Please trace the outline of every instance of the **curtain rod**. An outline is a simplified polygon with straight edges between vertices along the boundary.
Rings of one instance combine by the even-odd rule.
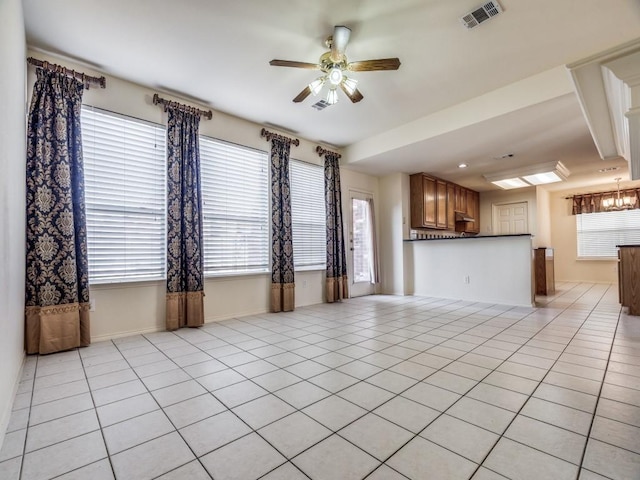
[[[46,70],[61,73],[66,76],[80,80],[84,85],[86,89],[89,89],[91,84],[99,86],[101,88],[106,88],[106,80],[104,76],[99,77],[89,76],[82,72],[78,72],[58,64],[50,63],[47,61],[43,61],[32,57],[28,57],[27,62],[32,65],[42,68]]]
[[[336,152],[331,151],[323,148],[324,147],[318,146],[316,147],[316,151],[320,157],[326,154],[332,154],[336,156],[337,156],[338,160],[342,156]]]
[[[267,141],[271,141],[272,138],[275,138],[280,139],[285,141],[289,141],[295,146],[299,146],[300,141],[296,138],[291,138],[274,133],[262,128],[260,133],[261,137],[266,137]]]
[[[167,111],[167,109],[176,109],[181,110],[195,115],[199,115],[209,120],[213,119],[212,118],[212,110],[204,110],[184,104],[178,102],[172,101],[167,100],[161,97],[156,93],[153,97],[153,104],[156,105],[160,104],[164,106],[164,111]]]

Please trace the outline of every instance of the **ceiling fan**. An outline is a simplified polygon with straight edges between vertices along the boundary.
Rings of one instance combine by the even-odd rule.
[[[329,88],[325,102],[328,106],[335,104],[338,100],[337,88],[340,87],[353,103],[361,101],[364,97],[357,88],[357,80],[347,76],[345,72],[354,72],[392,70],[398,70],[401,61],[397,58],[391,58],[348,62],[345,51],[352,30],[345,26],[335,26],[333,34],[327,38],[325,44],[330,50],[321,56],[318,63],[312,63],[274,59],[269,62],[271,66],[292,67],[323,71],[323,75],[307,85],[292,101],[298,103],[306,99],[310,94],[317,95],[326,84]]]

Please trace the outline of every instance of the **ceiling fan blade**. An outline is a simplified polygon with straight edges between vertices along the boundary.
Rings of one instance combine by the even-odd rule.
[[[302,102],[303,101],[311,94],[311,90],[309,86],[306,86],[293,100],[293,102],[298,103]]]
[[[335,26],[331,44],[331,55],[330,57],[333,62],[336,63],[343,61],[345,50],[350,37],[351,31],[348,27],[344,26]]]
[[[356,72],[367,71],[397,70],[401,64],[399,58],[388,58],[386,59],[380,59],[361,61],[352,62],[347,66],[348,70]]]
[[[304,62],[274,59],[269,62],[270,66],[291,67],[298,68],[313,69],[315,70],[320,69],[320,65],[317,64]]]
[[[350,99],[353,103],[356,103],[360,101],[364,98],[360,91],[356,88],[353,92],[354,93],[350,93],[343,83],[341,83],[340,86],[342,90]]]

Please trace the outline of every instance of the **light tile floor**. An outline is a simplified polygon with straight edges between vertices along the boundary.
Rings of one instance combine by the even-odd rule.
[[[392,480],[396,479],[479,480],[516,479],[640,479],[640,319],[620,313],[615,285],[561,284],[555,296],[540,299],[540,308],[522,308],[420,297],[374,296],[303,308],[284,314],[266,314],[209,324],[204,327],[123,338],[64,353],[28,358],[0,458],[0,479],[237,479]]]

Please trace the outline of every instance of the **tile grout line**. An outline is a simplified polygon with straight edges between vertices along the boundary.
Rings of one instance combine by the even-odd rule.
[[[37,370],[37,366],[39,362],[39,356],[35,356],[35,364],[33,368],[32,388],[31,393],[29,405],[29,412],[25,434],[25,437],[23,445],[21,459],[20,464],[19,479],[22,479],[24,467],[24,461],[27,454],[26,449],[27,442],[29,429],[30,428],[29,424],[31,416],[32,408],[33,398],[35,391],[35,382]]]
[[[206,473],[208,475],[213,478],[203,464],[190,445],[184,438],[179,430],[174,423],[169,417],[153,395],[152,392],[132,366],[127,358],[123,356],[138,379],[147,391],[150,396],[157,405],[159,409],[165,417],[171,424],[175,432],[179,435],[181,439],[190,451],[195,459],[200,465]],[[152,438],[123,450],[118,454],[134,448],[162,437],[169,435],[174,432],[169,432],[162,435]],[[194,460],[189,460],[189,461],[174,468],[155,477],[156,478],[191,463]],[[164,352],[158,349],[164,356],[175,364]],[[105,440],[105,446],[111,462],[111,455],[110,455]],[[116,343],[115,346],[122,356],[122,352]],[[146,341],[152,344],[157,348],[156,346],[143,335]],[[176,364],[177,368],[181,370],[183,369]],[[114,477],[117,477],[114,469]],[[163,374],[167,372],[159,372]],[[177,338],[179,336],[174,334]]]
[[[504,435],[511,425],[515,419],[519,416],[521,412],[532,397],[539,385],[543,383],[545,378],[555,365],[558,360],[556,360],[552,366],[548,370],[544,377],[538,382],[538,386],[534,389],[525,401],[519,410],[506,427],[496,442],[487,453],[484,458],[479,464],[475,471],[473,472],[472,476],[476,474],[480,468],[484,466],[484,464],[491,454],[501,439],[505,438]],[[564,352],[569,345],[571,341],[575,337],[582,327],[587,321],[592,313],[605,295],[606,295],[607,290],[600,296],[600,300],[596,303],[577,329],[572,338],[567,344],[567,345],[563,351]],[[580,295],[576,301],[583,296],[589,291],[587,290]],[[572,306],[570,305],[564,309],[562,313],[568,310]],[[541,452],[550,455],[556,458],[560,458],[545,452]],[[529,448],[533,448],[536,450],[541,451],[528,445],[525,445]],[[580,471],[580,467],[578,464],[578,476]],[[560,460],[567,461],[562,459]],[[557,319],[557,315],[555,318]],[[588,441],[588,439],[584,442]]]
[[[524,318],[510,318],[507,316],[501,318],[501,315],[515,308],[514,307],[497,314],[492,317],[486,318],[480,323],[476,323],[464,330],[456,332],[455,330],[451,330],[443,329],[443,333],[455,333],[454,335],[447,337],[438,337],[443,339],[437,344],[429,346],[429,348],[425,350],[416,350],[416,353],[410,357],[398,356],[388,353],[383,352],[384,349],[399,346],[403,348],[407,348],[410,350],[414,349],[410,347],[405,347],[400,344],[416,338],[420,336],[437,330],[447,326],[456,324],[456,322],[464,321],[464,318],[472,316],[482,311],[482,310],[477,310],[473,312],[468,313],[465,317],[449,318],[445,317],[458,310],[461,310],[469,307],[471,305],[462,305],[458,308],[454,310],[445,310],[439,307],[443,305],[436,305],[436,309],[438,310],[438,313],[427,318],[420,319],[416,318],[417,314],[415,312],[416,308],[421,308],[416,306],[416,302],[412,302],[412,304],[406,303],[401,303],[389,304],[389,308],[385,309],[390,311],[391,314],[394,318],[389,319],[380,325],[393,325],[391,330],[375,330],[370,326],[366,326],[362,325],[366,322],[373,323],[376,319],[356,319],[358,320],[342,326],[350,326],[353,328],[357,328],[359,330],[343,329],[341,334],[339,326],[335,326],[335,322],[332,322],[323,315],[318,315],[318,318],[322,320],[323,325],[329,327],[324,329],[317,332],[313,331],[306,333],[308,334],[301,336],[303,337],[307,335],[316,335],[325,336],[326,340],[323,340],[323,342],[328,341],[326,342],[335,341],[339,341],[340,337],[344,335],[355,335],[357,336],[359,332],[366,330],[370,330],[378,335],[374,336],[368,337],[363,337],[364,339],[356,343],[346,342],[348,345],[340,348],[332,347],[331,348],[323,347],[328,351],[315,357],[303,357],[298,363],[290,364],[284,367],[274,364],[275,370],[272,372],[281,372],[283,371],[291,374],[301,379],[300,381],[295,383],[296,384],[309,381],[310,379],[320,375],[322,375],[322,373],[309,377],[304,378],[297,375],[291,372],[288,372],[287,368],[294,365],[308,361],[317,363],[324,366],[324,367],[328,368],[327,372],[339,372],[345,375],[350,375],[337,369],[341,367],[341,366],[359,361],[375,366],[377,368],[381,368],[379,372],[376,373],[363,378],[355,377],[356,383],[335,391],[328,391],[323,387],[319,385],[315,386],[326,391],[327,391],[330,396],[334,395],[340,397],[339,393],[353,386],[359,385],[363,383],[369,384],[369,383],[365,381],[369,378],[385,371],[389,371],[415,381],[411,386],[404,390],[399,393],[391,392],[393,395],[388,401],[390,401],[399,396],[406,390],[423,381],[430,376],[442,371],[446,371],[444,369],[452,363],[459,361],[466,364],[473,365],[470,363],[468,363],[461,359],[478,347],[483,345],[489,341],[493,340],[498,336],[504,334],[504,332],[515,326],[520,321]],[[398,365],[406,361],[411,361],[412,358],[423,353],[429,353],[428,351],[431,349],[456,338],[457,337],[462,335],[466,335],[468,331],[478,327],[488,322],[492,321],[498,319],[502,320],[511,322],[511,324],[507,326],[503,327],[501,331],[488,338],[480,337],[485,339],[481,344],[474,344],[474,349],[466,351],[464,350],[459,350],[462,354],[461,356],[454,359],[452,359],[445,357],[440,357],[447,360],[449,362],[433,372],[428,375],[421,380],[415,378],[402,373],[391,370],[394,366]],[[382,368],[375,364],[369,363],[365,360],[361,360],[362,357],[351,357],[348,355],[345,356],[349,358],[349,361],[345,364],[337,365],[333,367],[317,362],[313,359],[319,356],[330,354],[339,353],[339,355],[345,355],[338,352],[338,350],[352,346],[357,346],[361,343],[381,337],[388,335],[392,335],[396,332],[402,330],[407,330],[410,332],[414,333],[414,335],[410,337],[401,334],[402,340],[397,340],[393,343],[389,344],[389,346],[381,349],[383,350],[371,350],[371,353],[366,355],[371,355],[380,353],[384,353],[385,355],[389,355],[394,358],[397,362],[385,368]],[[193,343],[186,337],[181,337],[180,335],[176,335],[176,338],[180,340],[186,344],[185,346],[191,346],[206,354],[211,359],[219,361],[227,368],[224,370],[229,370],[233,371],[237,373],[244,378],[254,384],[256,383],[253,379],[262,375],[267,375],[270,371],[260,375],[253,375],[251,378],[235,369],[252,362],[243,363],[233,366],[230,364],[225,364],[223,360],[215,358],[205,350],[202,350],[198,345]],[[235,343],[230,343],[223,338],[236,338],[240,336],[244,336],[259,340],[259,338],[252,336],[251,332],[247,333],[244,331],[235,329],[231,326],[225,326],[224,328],[232,330],[237,333],[223,337],[219,337],[214,334],[210,332],[203,332],[212,337],[212,340],[217,339],[244,352],[251,354],[251,350],[256,350],[254,349],[270,346],[278,346],[275,344],[265,345],[260,347],[256,347],[246,351],[243,347],[238,347],[236,343],[243,343],[242,341]],[[186,374],[185,368],[200,363],[206,362],[211,360],[206,360],[202,362],[198,362],[184,366],[184,367],[176,363],[176,359],[185,356],[191,355],[196,353],[180,355],[173,357],[168,357],[163,348],[162,350],[162,343],[173,343],[171,342],[165,342],[155,343],[151,340],[147,338],[143,335],[140,336],[146,339],[144,340],[154,347],[155,351],[163,354],[168,360],[177,365],[177,369],[184,371]],[[285,333],[296,331],[296,335],[305,328],[299,327],[293,327],[287,330],[283,334],[281,327],[283,327],[282,323],[276,324],[273,322],[268,327],[275,329],[270,331],[275,335],[289,336]],[[522,344],[511,342],[508,340],[501,340],[514,345],[515,346],[519,345],[518,349],[511,353],[511,355],[505,359],[497,366],[486,375],[488,375],[494,372],[514,354],[516,353],[524,346],[538,334],[535,334],[528,337],[521,337],[527,340]],[[416,329],[411,329],[412,326],[417,326],[434,319],[446,320],[446,323],[440,323],[436,325],[431,324],[429,329],[425,331],[420,331]],[[146,390],[151,396],[155,401],[155,398],[152,393],[139,375],[135,370],[136,367],[132,367],[127,358],[125,356],[124,360],[134,372],[139,381],[141,380]],[[572,304],[563,308],[565,309],[559,311],[561,312],[557,314],[555,318],[551,320],[540,329],[543,330],[551,325],[555,321],[557,320],[557,317],[566,311],[569,310]],[[280,354],[280,353],[273,355],[265,356],[256,356],[256,359],[252,361],[261,361],[265,362],[270,363],[269,358]],[[275,393],[280,390],[288,387],[286,386],[276,390],[272,390],[266,389],[267,393],[262,396],[271,395],[279,398]],[[466,377],[462,374],[447,372],[465,379],[473,380],[477,384],[483,380],[478,381],[472,378]],[[205,388],[206,392],[201,394],[202,396],[207,395],[211,395],[215,398],[217,398],[214,393],[214,391],[210,391]],[[258,326],[252,331],[255,332],[259,331],[270,330],[262,326]],[[187,374],[190,378],[184,382],[195,380],[199,385],[198,378],[200,377],[194,377],[190,374]],[[567,374],[562,374],[582,379],[591,380],[587,377],[580,377],[579,375]],[[350,314],[354,311],[350,311],[347,318],[352,317],[354,318],[365,314]],[[559,362],[560,355],[554,362],[552,366],[547,369],[547,374],[550,372],[551,368]],[[380,404],[371,410],[365,409],[366,413],[364,415],[371,413],[377,408],[379,408]],[[295,411],[288,415],[291,415],[297,412],[305,413],[300,411],[303,410],[292,406]],[[573,299],[575,304],[582,296],[586,294],[589,290],[585,290],[578,299]],[[94,377],[98,377],[102,375],[106,375],[110,373],[115,373],[121,370],[115,370],[112,372],[107,372],[103,374],[97,375]],[[574,339],[580,332],[581,328],[580,326],[571,339]],[[327,337],[319,332],[331,332],[332,336]],[[313,343],[309,343],[303,340],[299,340],[300,341],[310,346],[314,346],[317,342]],[[491,308],[491,304],[485,304],[483,310],[487,310],[487,309]],[[510,374],[518,377],[530,380],[532,379],[530,378],[514,374]],[[330,436],[334,435],[338,435],[342,438],[337,432],[330,429],[331,433]],[[291,340],[298,340],[300,336],[295,336],[293,337],[287,337]],[[260,436],[256,429],[250,426],[249,427],[252,432],[256,433]],[[377,388],[380,388],[386,391],[387,389],[374,384],[370,384],[371,385]],[[285,346],[285,351],[281,352],[282,353],[296,353],[293,351],[287,350]],[[236,408],[245,403],[255,400],[253,399],[237,405],[232,408]],[[160,410],[164,412],[165,408],[170,406],[163,407],[158,405]],[[528,366],[536,368],[541,368],[534,365],[521,364]],[[586,365],[575,364],[586,368],[593,368]],[[178,385],[183,382],[176,383],[163,388],[167,388],[171,386]],[[232,409],[228,407],[222,402],[221,402],[227,409],[233,411],[231,412],[235,414]],[[458,349],[454,346],[455,347],[446,346],[446,348],[452,348],[456,351]],[[358,420],[357,419],[344,426],[341,429],[345,427]],[[160,375],[167,372],[160,372],[153,375]],[[179,431],[172,422],[171,422],[175,430],[179,432]],[[117,345],[116,348],[122,355],[122,352]],[[501,348],[493,346],[490,348],[495,348],[501,351]],[[565,349],[563,351],[568,347],[571,340],[568,341],[570,342],[565,345]],[[432,368],[427,365],[419,364],[427,368]],[[93,399],[93,390],[90,388],[90,392]],[[120,384],[115,384],[103,388],[107,388]],[[288,458],[286,463],[293,463]],[[276,343],[283,343],[289,340],[285,340]],[[446,305],[458,303],[454,301]],[[285,464],[282,464],[275,468],[274,470],[278,468]],[[86,375],[86,369],[85,372],[85,379],[89,379]],[[353,444],[356,448],[361,449],[357,445]],[[408,323],[405,319],[409,319],[411,323]],[[349,402],[354,403],[345,398],[343,399]],[[97,409],[94,401],[94,409],[98,410]],[[525,333],[524,331],[520,331],[517,333]],[[436,385],[439,388],[447,388]],[[274,448],[276,448],[268,442],[266,442]],[[271,472],[268,472],[263,475],[267,475]],[[405,312],[402,311],[406,311],[405,316],[402,316]],[[246,340],[246,342],[250,342],[252,340]],[[609,353],[609,358],[611,355],[611,350]],[[276,422],[281,419],[278,419],[273,421]],[[102,430],[101,422],[100,424],[100,429]],[[239,437],[239,438],[234,440],[234,441],[239,439],[244,437]],[[311,448],[318,443],[307,448]],[[440,356],[436,354],[429,354],[432,355]],[[488,402],[483,402],[490,404],[488,405],[493,405]],[[380,316],[384,318],[385,314]],[[519,335],[514,335],[515,337],[519,337]],[[181,347],[177,345],[176,349]],[[258,384],[257,385],[263,388],[265,388]],[[198,395],[195,397],[190,398],[195,398],[201,395]],[[542,379],[538,384],[542,383]],[[288,404],[286,401],[281,399],[283,401]],[[369,455],[369,452],[364,451]],[[244,321],[243,321],[243,323],[249,323]],[[552,341],[551,341],[551,343],[557,343]],[[514,361],[514,363],[521,363]],[[316,385],[311,382],[308,383]],[[481,402],[484,400],[477,400]],[[182,468],[180,466],[175,468]],[[532,312],[527,315],[528,317]],[[528,397],[531,398],[532,394]],[[204,343],[203,341],[198,343]],[[571,363],[570,361],[565,363]],[[34,383],[35,381],[35,375],[34,377]],[[559,388],[565,388],[564,386]],[[33,396],[33,390],[32,392],[32,398]],[[69,398],[68,396],[63,398]],[[307,409],[307,406],[303,407]],[[133,446],[129,448],[135,448]],[[245,422],[240,418],[241,421]],[[412,437],[418,436],[419,434]],[[380,466],[375,469],[377,470]],[[410,306],[413,304],[415,306]],[[367,312],[368,314],[372,312]],[[584,321],[581,323],[584,324]],[[309,327],[309,324],[306,326]],[[462,421],[469,423],[463,420]],[[259,427],[263,428],[264,426]],[[444,316],[444,318],[440,317]],[[331,326],[327,325],[331,324]],[[54,373],[50,375],[54,375]],[[464,395],[466,395],[467,391]],[[361,405],[355,404],[359,406]],[[312,420],[316,421],[315,419]],[[274,450],[278,451],[277,449]]]
[[[406,442],[388,457],[387,458],[387,459],[382,463],[386,465],[386,461],[388,461],[394,455],[410,442],[416,438],[419,437],[422,432],[423,432],[432,424],[439,418],[446,414],[446,411],[454,405],[462,398],[464,398],[467,394],[468,393],[479,384],[487,377],[492,373],[496,371],[503,364],[514,354],[519,350],[519,349],[515,351],[510,355],[510,356],[503,360],[502,360],[500,364],[498,365],[487,374],[482,380],[478,381],[476,381],[476,385],[475,385],[462,395],[450,406],[444,411],[440,412],[440,414],[435,418],[417,434],[415,434],[413,438],[412,438]],[[528,339],[530,339],[536,336],[538,333],[546,328],[559,316],[571,306],[567,306],[564,310],[560,311],[553,319],[548,322],[538,330],[539,331]],[[515,324],[515,323],[503,329],[503,330],[492,337],[490,337],[485,341],[488,341],[501,334]],[[436,445],[437,445],[455,454],[464,458],[467,458],[465,457],[459,453],[453,451],[448,448],[443,446],[436,443]],[[458,360],[459,359],[453,359],[450,363],[444,366],[439,370],[437,371],[443,370],[447,366],[452,363]],[[482,427],[480,427],[464,420],[457,419],[459,420],[482,429],[487,430]],[[474,475],[481,466],[484,461],[483,459],[483,462],[479,464],[475,471],[474,471],[472,475]],[[530,312],[529,314],[522,318],[517,321],[519,321],[523,320],[523,319],[532,314],[536,312],[534,311],[535,312]],[[496,316],[492,317],[486,321],[492,320],[499,317],[500,316]],[[476,462],[470,459],[467,459],[473,463],[477,463]],[[501,434],[496,442],[497,445],[497,441],[503,436]],[[488,404],[498,408],[502,408],[491,404]],[[456,392],[452,392],[459,395],[461,395]],[[431,440],[425,439],[426,441],[430,441]],[[464,332],[459,333],[463,335]],[[473,350],[470,351],[470,352],[466,352],[468,353],[472,352]],[[481,346],[483,344],[481,344],[477,346]],[[483,401],[481,400],[477,400],[481,402]],[[517,416],[517,412],[514,417]],[[494,434],[496,433],[494,432],[490,432]],[[373,473],[372,471],[369,475]],[[438,372],[434,372],[434,374],[436,373]],[[440,387],[438,388],[442,388],[444,387]],[[456,418],[458,417],[454,417],[452,418]],[[485,343],[487,342],[482,342]],[[502,387],[497,387],[500,388]],[[487,402],[482,402],[485,403]],[[505,430],[506,432],[506,427]],[[425,437],[420,437],[423,438]],[[434,443],[436,442],[431,442]]]
[[[446,447],[420,436],[422,432],[423,432],[432,424],[444,415],[445,415],[447,411],[457,403],[460,399],[465,398],[468,393],[490,375],[493,373],[513,355],[520,349],[514,351],[510,356],[506,358],[479,381],[477,381],[475,385],[468,390],[463,395],[457,394],[461,396],[452,404],[443,411],[427,425],[420,430],[414,437],[402,445],[388,457],[383,463],[385,463],[410,442],[416,438],[420,437],[426,439],[425,440],[435,444],[442,448],[447,450],[470,461],[475,464],[478,465],[472,474],[472,477],[482,466],[482,465],[489,454],[491,450],[489,452],[485,457],[482,462],[478,463],[472,460],[465,457],[459,453],[452,450]],[[564,310],[560,311],[557,315],[538,330],[530,339],[533,338],[540,332],[546,328],[559,316],[570,307],[566,307]],[[471,425],[473,425],[479,428],[483,428],[473,424],[464,420],[460,420]],[[502,436],[502,434],[500,434],[494,445],[495,446]],[[535,311],[530,313],[526,316],[519,320],[522,320],[528,316],[533,314]],[[503,328],[503,331],[506,330],[511,326]],[[520,409],[520,410],[524,407],[525,401]],[[452,360],[451,364],[452,363],[457,360]],[[502,408],[494,405],[492,405],[498,408]],[[513,417],[516,418],[518,413]],[[501,332],[493,336],[501,334]],[[487,340],[488,341],[494,337],[492,337]],[[508,428],[508,425],[503,432]],[[508,411],[512,414],[514,412]],[[441,368],[447,368],[445,366]],[[495,433],[496,432],[490,432]],[[497,317],[492,317],[495,318]],[[496,359],[499,360],[501,359]],[[500,388],[502,387],[497,387]],[[453,392],[456,393],[458,392]],[[482,402],[485,403],[487,402]],[[456,418],[458,417],[453,417]]]
[[[590,441],[594,423],[597,415],[597,411],[603,388],[605,384],[612,352],[615,345],[616,338],[622,315],[622,306],[621,306],[611,344],[605,370],[595,404],[593,414],[587,434],[587,440],[585,443],[581,457],[579,466],[577,479],[579,478],[580,472],[583,468],[585,458],[588,445]]]

